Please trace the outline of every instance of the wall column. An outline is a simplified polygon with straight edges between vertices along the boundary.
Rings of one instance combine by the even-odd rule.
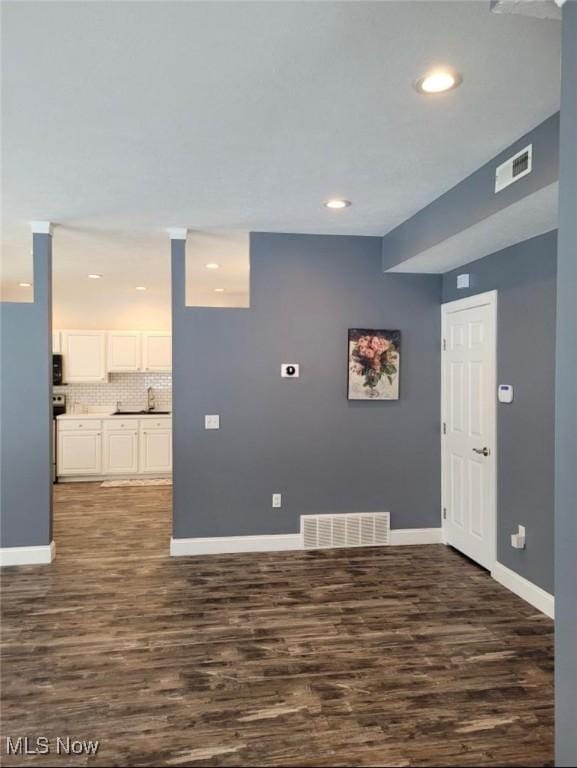
[[[182,343],[182,334],[185,333],[184,318],[186,307],[186,246],[187,228],[172,228],[167,230],[170,237],[171,249],[171,297],[172,319],[172,377],[173,417],[172,439],[173,457],[173,522],[172,537],[178,538],[179,512],[183,507],[186,491],[183,481],[186,477],[186,458],[187,454],[185,443],[188,438],[186,431],[181,434],[182,421],[178,418],[181,403],[187,401],[182,396],[182,388],[187,386],[185,376],[181,375],[181,359],[180,350]]]
[[[52,527],[52,235],[50,222],[33,222],[33,283],[34,299],[32,303],[2,302],[1,309],[2,372],[1,377],[1,491],[0,562],[4,565],[47,563],[54,558]]]
[[[577,3],[573,0],[563,5],[562,76],[561,101],[559,202],[556,355],[556,434],[555,457],[555,603],[556,625],[555,663],[556,711],[556,766],[577,766],[577,456]]]

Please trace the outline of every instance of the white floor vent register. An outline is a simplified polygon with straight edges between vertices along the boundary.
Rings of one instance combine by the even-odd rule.
[[[390,541],[390,512],[380,512],[378,513],[366,513],[309,515],[301,516],[301,535],[304,549],[374,546],[388,545]]]

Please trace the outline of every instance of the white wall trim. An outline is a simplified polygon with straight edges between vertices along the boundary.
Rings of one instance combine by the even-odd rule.
[[[194,538],[171,538],[170,551],[171,556],[200,555],[227,553],[256,552],[291,550],[302,549],[301,534],[281,534],[279,535],[264,535]]]
[[[403,545],[415,545],[443,543],[443,530],[440,526],[439,528],[403,529],[391,529],[390,534],[390,544],[394,546]]]
[[[49,545],[22,547],[4,547],[0,548],[0,566],[32,565],[43,564],[49,564],[54,560],[55,554],[55,544],[53,540]]]
[[[551,618],[554,618],[554,596],[497,561],[492,570],[491,574],[494,579],[511,591]]]
[[[167,232],[171,240],[187,240],[187,228],[170,227],[166,229],[166,233]]]
[[[45,234],[52,235],[52,223],[49,221],[31,221],[30,223],[32,234]]]
[[[212,554],[254,552],[265,552],[299,550],[303,550],[301,533],[293,534],[262,535],[200,538],[171,538],[170,549],[170,556],[208,555]],[[419,544],[442,543],[442,528],[428,528],[426,529],[391,529],[391,545],[414,545]]]

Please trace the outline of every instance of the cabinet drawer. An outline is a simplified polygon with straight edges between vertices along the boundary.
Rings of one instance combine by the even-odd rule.
[[[172,418],[161,418],[149,417],[144,419],[140,419],[140,429],[143,430],[166,429],[171,429],[172,423]]]
[[[79,429],[86,430],[98,431],[101,429],[102,423],[99,419],[67,419],[58,421],[58,430],[61,431],[75,430]]]
[[[138,432],[138,420],[134,419],[128,419],[120,417],[115,417],[117,418],[104,420],[103,424],[105,431],[131,431]]]

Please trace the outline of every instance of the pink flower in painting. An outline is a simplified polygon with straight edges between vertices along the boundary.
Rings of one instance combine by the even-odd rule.
[[[352,349],[352,359],[353,365],[350,369],[357,375],[365,377],[365,386],[371,388],[376,387],[382,377],[386,376],[391,384],[398,371],[398,353],[394,342],[380,333],[365,334],[358,338]]]

